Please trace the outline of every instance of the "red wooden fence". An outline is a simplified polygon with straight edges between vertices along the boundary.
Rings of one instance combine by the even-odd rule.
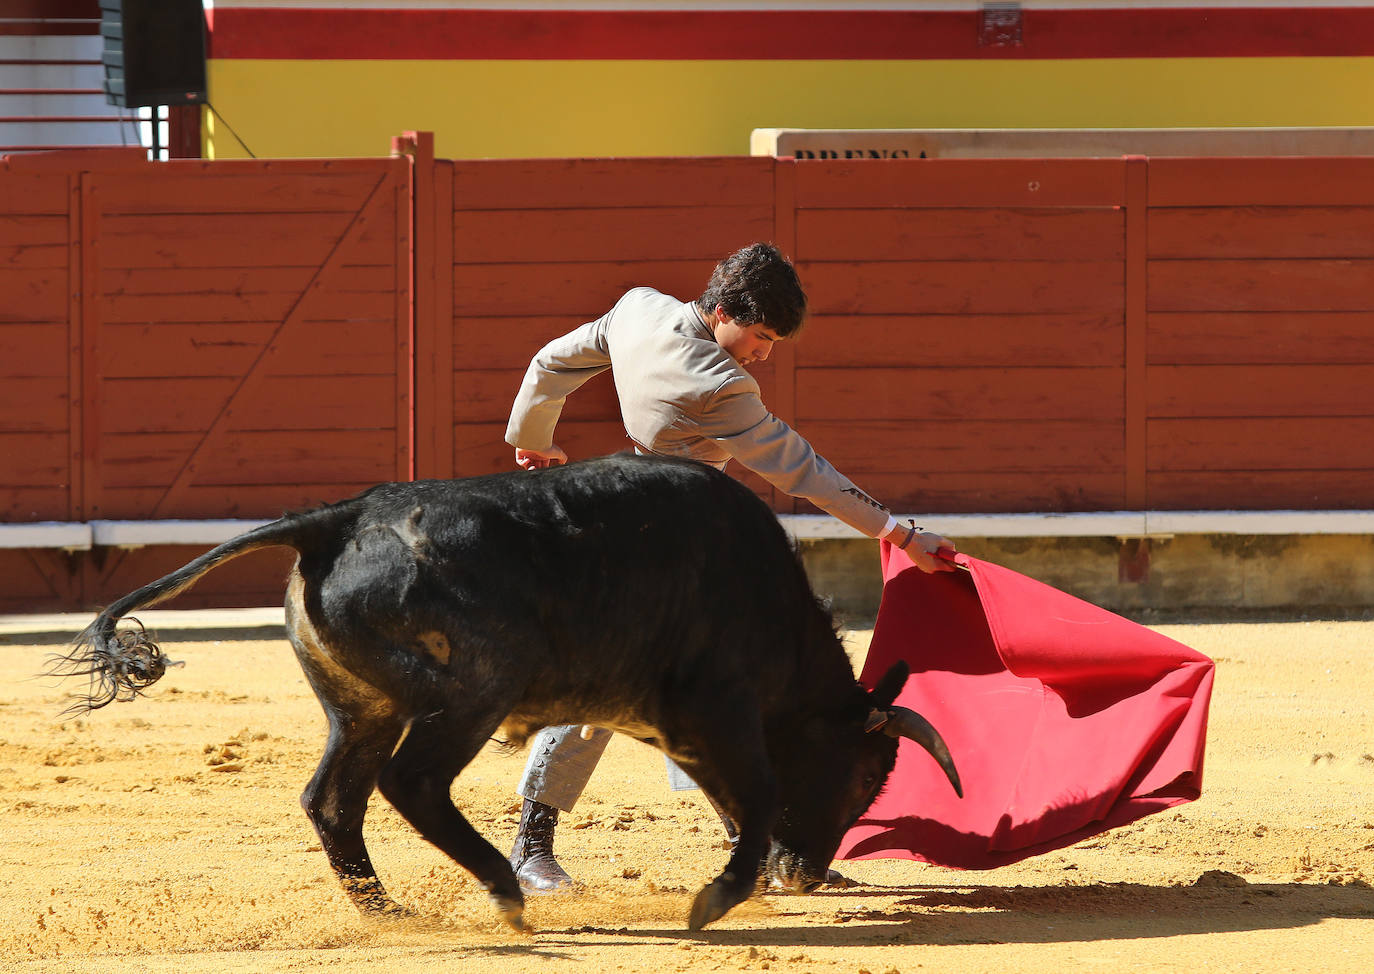
[[[508,408],[529,357],[544,341],[604,312],[627,287],[646,283],[690,300],[721,255],[754,239],[773,239],[796,258],[815,313],[799,341],[783,343],[759,374],[767,402],[842,469],[896,509],[919,512],[1374,508],[1374,159],[1141,159],[801,161],[760,158],[453,162],[434,159],[429,137],[401,140],[399,156],[378,160],[148,163],[129,153],[11,157],[0,174],[0,521],[256,517],[347,495],[374,481],[509,470],[512,451],[501,441]],[[37,608],[104,600],[183,561],[185,548],[82,554],[0,549],[1,609]],[[570,400],[559,441],[577,456],[626,446],[607,375]],[[276,597],[284,557],[269,570],[225,568],[197,590],[201,603]],[[795,503],[750,479],[782,511]]]

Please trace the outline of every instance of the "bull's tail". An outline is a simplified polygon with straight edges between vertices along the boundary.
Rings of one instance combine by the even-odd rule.
[[[119,622],[131,612],[157,605],[186,590],[218,565],[253,551],[272,546],[290,546],[298,551],[329,515],[338,513],[345,504],[297,515],[289,515],[231,539],[171,573],[132,592],[107,607],[74,640],[67,653],[50,657],[45,675],[61,677],[86,676],[90,682],[85,692],[73,693],[73,702],[64,715],[81,714],[115,702],[132,700],[163,676],[168,666],[181,665],[169,660],[136,619],[129,620],[136,628],[117,629]]]

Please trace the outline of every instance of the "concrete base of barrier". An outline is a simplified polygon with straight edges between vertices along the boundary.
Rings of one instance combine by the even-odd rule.
[[[975,537],[958,539],[962,552],[1012,569],[1118,613],[1144,621],[1264,618],[1374,618],[1374,536],[1367,534],[1226,534],[1183,534],[1158,538],[1075,537]],[[839,622],[861,626],[876,617],[881,591],[878,544],[867,539],[802,539],[797,541],[815,590],[830,602]]]

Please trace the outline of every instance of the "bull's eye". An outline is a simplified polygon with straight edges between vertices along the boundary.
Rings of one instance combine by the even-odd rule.
[[[877,782],[877,776],[870,774],[864,777],[863,782],[863,788],[866,790],[871,789]]]

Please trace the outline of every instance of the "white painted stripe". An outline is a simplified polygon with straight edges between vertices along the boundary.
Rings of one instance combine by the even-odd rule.
[[[1374,534],[1374,511],[1215,511],[1096,512],[1061,514],[934,514],[910,516],[921,526],[955,540],[965,537],[1138,537],[1183,534],[1252,534],[1259,535]],[[833,517],[818,515],[779,515],[779,520],[792,537],[809,540],[863,538],[862,534]]]
[[[1198,534],[1202,533],[1306,535],[1313,534],[1374,534],[1374,511],[1295,511],[1239,511],[1217,512],[1201,511],[1179,512],[1147,512],[1147,534]]]
[[[148,609],[137,611],[136,617],[146,628],[156,633],[160,629],[192,630],[197,629],[246,629],[285,625],[283,606],[223,609]],[[0,636],[12,636],[35,633],[69,633],[74,636],[86,627],[95,616],[90,612],[54,613],[0,615]]]
[[[962,537],[1132,537],[1195,534],[1314,535],[1325,534],[1374,535],[1374,510],[1326,511],[1279,510],[1265,511],[1206,510],[1202,511],[1093,512],[1056,514],[944,514],[902,515],[903,523],[909,516],[921,526],[954,539]],[[0,523],[0,548],[58,548],[84,551],[95,545],[117,547],[218,544],[269,522],[265,520],[224,519],[216,520],[178,520]],[[779,515],[779,521],[794,538],[813,540],[862,538],[866,536],[835,518],[822,515]]]
[[[83,523],[61,522],[32,522],[34,523],[0,524],[0,548],[59,548],[71,550],[88,550],[92,545],[92,533],[90,525]]]
[[[224,519],[220,520],[163,520],[129,521],[99,520],[90,522],[93,543],[97,545],[119,547],[133,547],[157,544],[176,544],[187,545],[218,544],[269,522],[265,520]]]

